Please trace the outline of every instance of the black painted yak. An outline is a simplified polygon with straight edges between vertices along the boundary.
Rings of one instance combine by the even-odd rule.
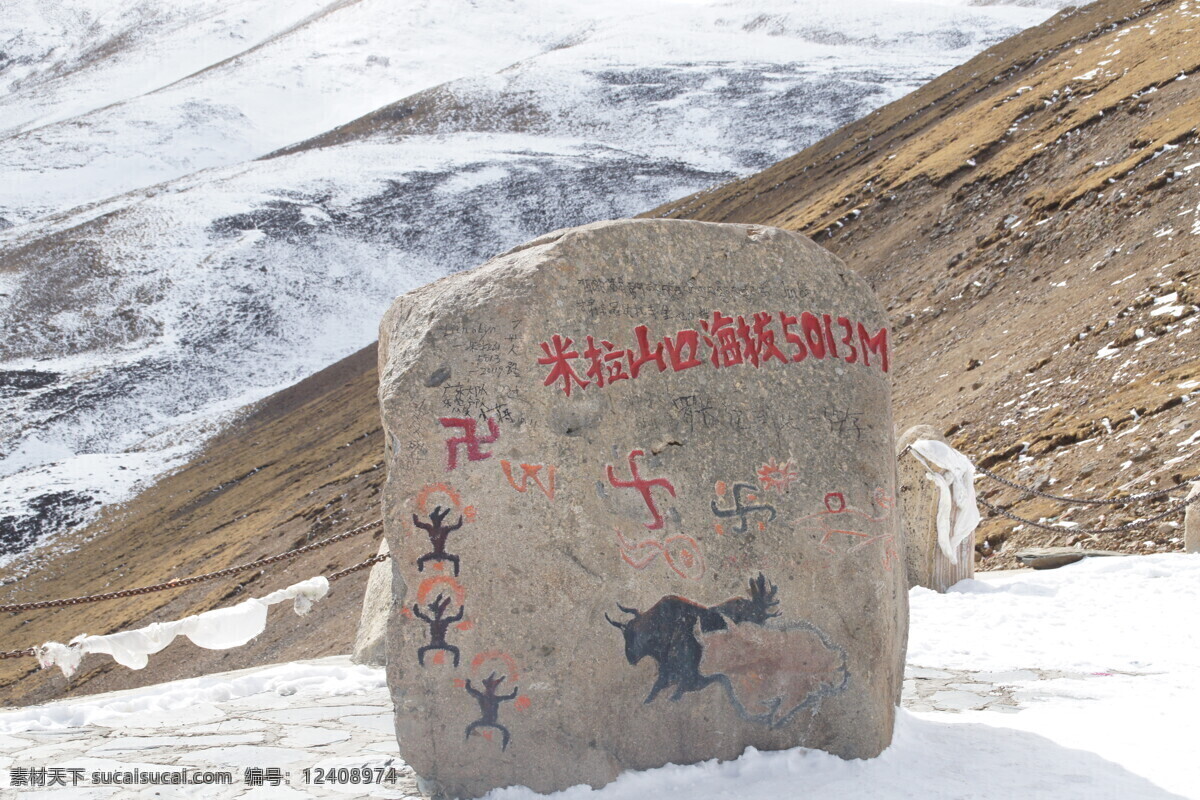
[[[749,598],[732,598],[716,606],[706,607],[686,598],[675,596],[665,596],[644,612],[618,604],[619,609],[633,617],[625,621],[617,621],[606,615],[606,619],[624,634],[626,656],[629,663],[635,665],[648,656],[657,662],[658,676],[644,703],[651,703],[662,690],[672,686],[676,689],[670,700],[678,701],[684,693],[703,689],[718,679],[717,675],[706,676],[699,672],[703,649],[695,630],[706,633],[726,629],[729,622],[762,624],[779,613],[771,609],[779,603],[775,598],[777,588],[761,574],[750,581]]]

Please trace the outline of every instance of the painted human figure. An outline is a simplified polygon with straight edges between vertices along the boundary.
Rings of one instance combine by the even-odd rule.
[[[510,733],[507,728],[497,722],[501,702],[514,700],[519,692],[516,686],[508,695],[497,695],[496,691],[500,683],[504,680],[504,676],[497,677],[493,671],[488,678],[483,679],[484,691],[480,691],[473,687],[469,678],[465,684],[465,689],[479,703],[481,717],[467,726],[464,739],[469,739],[472,732],[480,728],[492,728],[499,731],[502,736],[502,751],[505,751],[510,740]]]
[[[419,605],[414,604],[412,609],[415,616],[429,625],[430,637],[430,643],[418,649],[418,660],[420,665],[424,666],[425,653],[431,650],[438,650],[450,652],[453,657],[453,663],[456,668],[459,664],[460,657],[459,648],[447,643],[446,636],[449,626],[454,623],[462,620],[465,612],[465,606],[461,606],[454,616],[447,617],[445,614],[451,602],[451,598],[439,593],[437,597],[427,607],[433,616],[426,616],[421,610]]]
[[[883,510],[877,515],[871,515],[847,505],[844,494],[840,492],[828,492],[824,499],[825,510],[801,518],[796,521],[814,520],[816,525],[801,526],[797,530],[815,530],[823,533],[819,543],[821,549],[831,554],[837,553],[830,541],[836,533],[859,539],[856,543],[850,546],[847,552],[854,553],[875,542],[883,542],[883,563],[885,568],[890,569],[899,556],[894,546],[894,538],[889,528],[882,533],[872,534],[849,526],[883,522],[890,517],[893,499],[881,488],[877,488],[872,497],[873,504]]]
[[[426,561],[448,561],[453,564],[455,577],[459,576],[460,562],[458,555],[448,554],[445,550],[446,543],[450,533],[461,528],[463,523],[462,516],[453,525],[447,526],[442,524],[451,510],[437,505],[430,515],[430,523],[422,522],[414,513],[413,518],[414,525],[426,531],[433,550],[417,559],[418,570],[423,572]]]

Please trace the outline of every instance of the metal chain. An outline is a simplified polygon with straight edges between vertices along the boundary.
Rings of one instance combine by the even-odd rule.
[[[1021,485],[1000,476],[978,465],[974,465],[976,471],[1000,483],[1028,494],[1048,499],[1075,504],[1100,505],[1122,505],[1161,497],[1182,488],[1185,488],[1197,479],[1188,479],[1179,484],[1151,492],[1119,498],[1107,499],[1094,499],[1074,498],[1050,494],[1031,487]]]
[[[1056,533],[1073,532],[1092,534],[1102,534],[1122,532],[1143,527],[1185,509],[1200,500],[1200,494],[1174,505],[1162,512],[1147,518],[1130,522],[1116,527],[1099,529],[1055,527],[1021,517],[1011,512],[1006,508],[994,505],[981,497],[977,497],[977,501],[995,514],[999,514],[1019,522]]]
[[[0,660],[21,657],[36,657],[36,647],[31,647],[24,650],[11,651],[5,652],[0,652]]]
[[[381,526],[383,520],[377,520],[368,524],[314,543],[272,556],[262,558],[252,562],[188,578],[175,580],[149,586],[94,595],[0,606],[0,612],[17,612],[75,605],[147,594],[191,585],[232,575],[281,561],[291,559],[308,552],[325,547]]]
[[[391,557],[389,553],[382,553],[331,575],[327,578],[331,583],[356,572],[366,569]],[[37,657],[37,647],[31,647],[23,650],[0,652],[0,660],[24,657]]]
[[[382,553],[357,564],[330,575],[328,579],[331,583],[343,577],[361,570],[366,569],[374,565],[390,558],[390,553]]]

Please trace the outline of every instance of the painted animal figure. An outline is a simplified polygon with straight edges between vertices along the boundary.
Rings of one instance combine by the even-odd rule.
[[[700,666],[705,672],[725,676],[724,686],[734,706],[744,718],[775,728],[783,726],[803,709],[816,709],[824,698],[838,694],[844,690],[849,681],[845,652],[834,644],[824,633],[809,623],[795,622],[783,628],[749,624],[731,625],[725,630],[696,634],[704,650]]]
[[[726,629],[729,623],[751,622],[759,625],[780,614],[772,610],[779,602],[774,598],[778,589],[761,574],[750,582],[749,598],[732,598],[718,605],[707,607],[686,598],[675,596],[665,596],[644,612],[618,604],[619,609],[633,618],[619,622],[606,615],[606,620],[624,633],[626,660],[633,666],[648,656],[656,662],[658,669],[656,680],[644,702],[651,703],[664,688],[675,687],[671,700],[677,702],[686,692],[699,691],[719,679],[718,675],[704,675],[699,671],[704,649],[696,634]]]

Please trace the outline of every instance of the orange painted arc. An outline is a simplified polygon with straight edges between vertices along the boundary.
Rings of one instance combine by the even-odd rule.
[[[428,514],[428,499],[435,494],[445,494],[454,508],[460,511],[464,508],[462,503],[461,496],[451,487],[445,483],[438,483],[425,486],[416,496],[415,500],[418,510],[423,514]]]
[[[418,603],[422,605],[426,604],[427,598],[443,585],[453,594],[456,604],[460,607],[465,604],[466,590],[458,581],[449,576],[440,575],[425,579],[418,587],[417,596]]]
[[[515,659],[508,653],[496,650],[480,652],[471,660],[472,675],[479,675],[495,670],[485,670],[480,668],[485,664],[499,659],[506,667],[506,678],[510,684],[515,683],[519,678]]]

